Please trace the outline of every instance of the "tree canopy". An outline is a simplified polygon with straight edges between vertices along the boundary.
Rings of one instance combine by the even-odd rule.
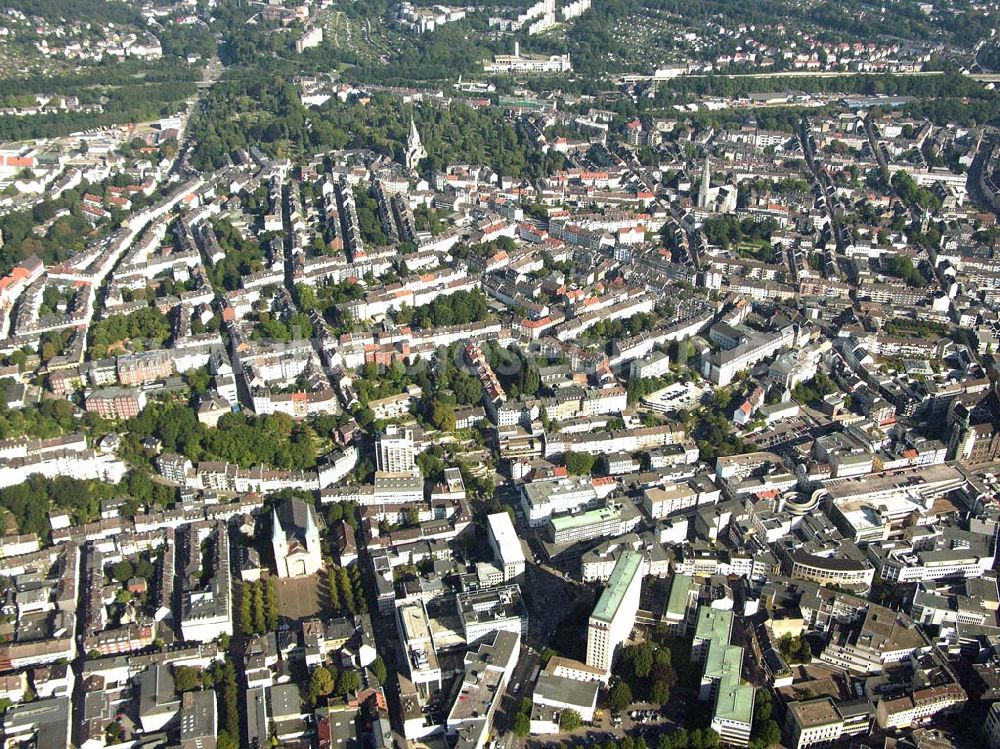
[[[125,422],[127,431],[124,447],[127,453],[137,457],[141,455],[140,444],[146,438],[151,436],[162,440],[164,451],[180,453],[195,462],[206,460],[223,461],[246,467],[263,465],[276,468],[304,470],[315,467],[317,435],[308,422],[296,422],[286,414],[256,416],[234,413],[224,414],[215,429],[200,423],[193,409],[180,402],[151,403],[137,416]]]

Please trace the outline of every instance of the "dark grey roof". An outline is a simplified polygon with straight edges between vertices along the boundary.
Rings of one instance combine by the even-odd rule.
[[[595,681],[582,681],[553,675],[542,671],[538,677],[534,690],[536,695],[549,700],[562,702],[568,704],[589,707],[595,703],[599,683]]]

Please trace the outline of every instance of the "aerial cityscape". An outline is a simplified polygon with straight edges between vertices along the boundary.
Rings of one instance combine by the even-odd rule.
[[[0,0],[0,749],[307,749],[658,749],[775,748],[1000,749],[1000,3],[995,0],[769,0],[515,0],[457,5],[408,0]]]

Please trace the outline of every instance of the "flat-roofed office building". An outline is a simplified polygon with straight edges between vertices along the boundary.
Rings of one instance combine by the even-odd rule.
[[[588,628],[587,665],[600,669],[609,675],[617,647],[630,636],[638,609],[644,568],[642,555],[627,550],[618,559],[607,585],[590,617]]]

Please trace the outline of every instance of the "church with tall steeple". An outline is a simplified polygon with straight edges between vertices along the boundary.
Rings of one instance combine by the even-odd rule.
[[[272,517],[272,546],[278,578],[291,578],[311,575],[320,570],[322,563],[320,535],[316,521],[314,508],[309,504],[297,499],[290,499],[281,503],[274,509]]]
[[[711,189],[711,174],[710,159],[706,154],[701,179],[701,184],[697,199],[697,207],[702,208],[707,207],[712,200]]]
[[[415,170],[421,160],[427,157],[427,152],[423,145],[414,121],[411,116],[411,125],[407,141],[405,160],[406,166],[410,169]]]
[[[697,208],[713,212],[730,213],[736,211],[738,194],[737,186],[731,182],[715,187],[711,185],[711,161],[706,155],[701,178],[701,182],[697,197]]]

